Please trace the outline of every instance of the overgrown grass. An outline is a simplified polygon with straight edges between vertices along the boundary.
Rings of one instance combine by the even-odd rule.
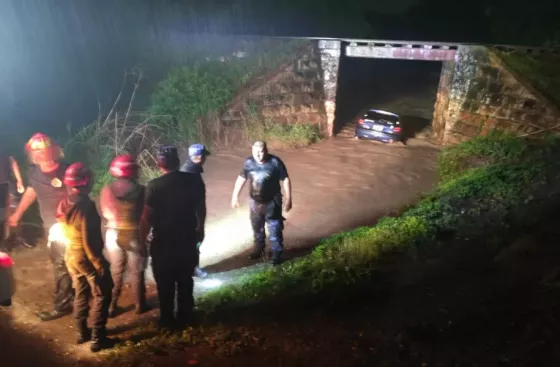
[[[445,150],[440,157],[441,180],[433,192],[398,217],[385,217],[372,227],[365,227],[336,235],[322,241],[312,254],[276,268],[269,268],[259,273],[246,276],[242,281],[205,294],[198,301],[198,307],[206,313],[226,308],[244,306],[269,300],[313,295],[341,289],[350,289],[368,282],[379,268],[379,261],[385,254],[396,253],[416,256],[434,248],[439,234],[451,231],[461,236],[498,235],[512,226],[526,225],[537,217],[520,208],[537,199],[539,193],[555,195],[543,189],[544,185],[559,177],[560,168],[556,162],[560,152],[558,139],[551,139],[538,145],[527,140],[504,134],[490,134]],[[551,205],[548,195],[537,207]],[[482,160],[484,164],[468,165],[472,159]]]
[[[248,103],[243,127],[245,138],[249,141],[264,140],[272,144],[276,144],[283,147],[294,148],[305,147],[321,140],[322,136],[319,125],[310,123],[302,123],[284,124],[278,123],[271,118],[264,117],[257,107],[251,103]]]
[[[560,57],[548,55],[536,56],[515,52],[506,53],[504,52],[499,52],[498,55],[513,71],[522,76],[546,97],[558,107],[560,107],[560,71],[558,67],[560,61]]]
[[[289,41],[264,39],[259,42],[255,41],[245,44],[243,57],[234,56],[231,52],[224,56],[210,58],[205,55],[194,54],[185,66],[172,70],[164,80],[160,82],[152,97],[151,113],[158,116],[158,121],[176,126],[177,139],[189,144],[199,140],[211,146],[212,141],[211,136],[213,132],[201,125],[201,119],[212,113],[220,113],[232,99],[237,92],[257,77],[275,69],[295,56],[297,52],[309,43],[298,40]]]

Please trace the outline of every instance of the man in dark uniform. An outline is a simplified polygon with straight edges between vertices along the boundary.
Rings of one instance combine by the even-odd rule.
[[[65,173],[64,183],[68,190],[68,195],[59,204],[57,210],[58,225],[62,225],[61,234],[57,240],[66,246],[65,260],[76,291],[74,310],[78,333],[77,344],[82,344],[91,340],[90,348],[93,353],[113,345],[112,341],[106,337],[106,326],[113,285],[109,263],[103,255],[104,244],[101,232],[101,219],[97,211],[96,205],[88,196],[93,185],[93,179],[91,171],[81,163],[77,162],[69,166]],[[92,328],[91,333],[88,327],[89,305],[90,298],[92,298]]]
[[[199,176],[202,182],[202,185],[204,189],[204,209],[206,212],[205,195],[205,187],[204,182],[202,178],[203,168],[204,163],[206,162],[206,158],[210,155],[210,153],[203,144],[196,143],[190,146],[188,150],[188,159],[181,168],[181,171],[194,174]],[[197,265],[194,272],[195,277],[203,278],[209,275],[202,269]],[[201,243],[197,243],[197,247],[200,248]]]
[[[283,223],[282,208],[287,212],[292,208],[291,184],[285,164],[277,157],[268,153],[266,142],[258,141],[252,145],[252,156],[247,158],[235,184],[231,204],[233,208],[239,207],[239,195],[246,181],[249,180],[250,210],[250,216],[254,237],[255,248],[249,259],[255,260],[262,257],[265,247],[266,235],[264,226],[266,222],[268,227],[272,252],[271,264],[276,265],[280,264],[282,260],[281,256],[283,251]],[[284,183],[285,199],[283,204],[280,182]]]
[[[160,307],[160,326],[167,329],[184,328],[191,319],[194,306],[193,289],[193,275],[194,269],[198,263],[198,250],[196,245],[204,239],[205,212],[204,207],[204,191],[200,178],[196,175],[179,171],[180,162],[176,148],[165,146],[158,149],[156,156],[156,161],[163,175],[151,181],[147,185],[143,211],[140,223],[140,242],[145,243],[151,227],[153,236],[150,246],[150,252],[154,277],[156,282]],[[177,293],[177,315],[174,317],[174,302]]]
[[[23,214],[36,199],[38,202],[42,221],[46,234],[57,221],[56,216],[57,205],[67,195],[63,183],[64,174],[68,166],[60,161],[63,155],[60,147],[53,142],[51,138],[41,133],[36,133],[31,137],[26,145],[26,149],[30,161],[33,165],[29,168],[27,176],[28,180],[28,186],[23,195],[18,206],[8,220],[10,227],[16,227]],[[72,313],[73,293],[72,282],[64,261],[65,245],[53,242],[49,250],[54,270],[55,285],[54,310],[50,312],[41,312],[37,315],[44,321],[50,321]]]

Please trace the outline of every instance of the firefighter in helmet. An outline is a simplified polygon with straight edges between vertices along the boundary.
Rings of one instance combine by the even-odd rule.
[[[51,226],[56,223],[56,212],[58,203],[67,195],[63,182],[64,174],[68,166],[62,162],[63,154],[61,148],[47,135],[38,132],[30,138],[25,147],[31,165],[27,172],[28,186],[23,194],[19,204],[10,217],[8,223],[10,227],[17,227],[23,214],[36,199],[38,201],[41,217],[46,234]],[[72,313],[72,300],[73,296],[72,283],[64,259],[65,247],[58,243],[54,242],[49,249],[54,271],[55,282],[54,303],[54,310],[49,312],[41,312],[37,315],[44,321],[53,320]]]
[[[197,243],[202,242],[204,238],[205,213],[203,201],[204,190],[199,177],[179,171],[180,164],[177,149],[173,147],[165,146],[159,148],[156,154],[157,163],[163,175],[149,182],[146,187],[146,194],[140,224],[140,234],[141,244],[146,240],[151,227],[153,236],[149,251],[152,261],[152,268],[157,287],[160,309],[160,326],[165,329],[182,329],[190,322],[194,305],[193,292],[193,273],[198,261]],[[174,316],[175,296],[177,303],[177,314]]]
[[[65,258],[72,280],[76,294],[74,302],[74,314],[77,324],[78,337],[76,343],[81,344],[91,340],[91,351],[96,352],[112,345],[111,340],[106,337],[106,326],[113,284],[110,272],[110,266],[103,254],[104,243],[101,232],[101,220],[95,204],[89,197],[93,182],[92,172],[81,163],[77,162],[69,166],[64,175],[64,183],[67,187],[68,195],[59,204],[57,210],[58,221],[63,225],[64,241],[67,247]],[[88,329],[89,303],[92,297],[92,329]]]
[[[109,172],[116,180],[103,188],[100,197],[100,205],[102,214],[106,221],[107,227],[105,240],[107,253],[111,264],[111,271],[114,285],[111,305],[109,311],[109,317],[115,317],[118,312],[118,302],[120,295],[125,271],[128,264],[129,273],[136,302],[136,313],[141,314],[147,310],[145,281],[146,255],[146,245],[139,241],[138,234],[139,221],[143,208],[143,203],[145,191],[145,187],[138,182],[139,176],[139,167],[134,156],[128,155],[123,155],[115,158],[110,165]]]

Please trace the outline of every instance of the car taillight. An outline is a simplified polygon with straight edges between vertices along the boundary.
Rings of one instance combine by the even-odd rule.
[[[358,122],[358,124],[363,125],[364,123],[364,119],[359,119]]]
[[[393,130],[393,132],[398,133],[402,132],[401,131],[401,127],[394,127]]]

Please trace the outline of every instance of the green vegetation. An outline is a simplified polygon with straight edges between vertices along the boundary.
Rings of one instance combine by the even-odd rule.
[[[189,143],[196,141],[202,141],[210,146],[217,135],[217,131],[210,131],[208,126],[202,126],[201,121],[210,114],[223,112],[227,104],[232,101],[234,96],[256,78],[276,69],[281,65],[291,60],[296,52],[309,44],[298,40],[284,41],[264,39],[250,43],[251,47],[242,47],[247,56],[241,57],[232,56],[227,59],[221,56],[209,60],[205,57],[193,55],[186,66],[172,70],[164,80],[160,82],[152,98],[151,114],[155,116],[156,123],[166,123],[176,128],[177,140]],[[238,50],[230,49],[228,55]]]
[[[142,72],[134,70],[133,90],[126,111],[120,112],[122,92],[130,81],[126,79],[112,108],[105,117],[100,116],[96,121],[75,132],[68,128],[65,136],[56,140],[62,142],[67,161],[82,161],[91,167],[97,179],[92,194],[97,195],[101,188],[112,180],[108,172],[109,163],[117,154],[137,154],[143,169],[142,181],[148,181],[159,174],[152,156],[154,147],[160,144],[173,144],[183,149],[190,144],[199,141],[211,146],[219,139],[221,127],[216,118],[234,97],[252,82],[259,82],[258,77],[277,69],[281,65],[291,60],[298,51],[308,45],[307,41],[292,40],[288,41],[263,38],[246,42],[239,38],[214,37],[210,44],[190,39],[189,56],[184,58],[184,65],[171,70],[165,79],[160,82],[153,94],[150,109],[144,113],[133,112],[134,101],[142,79]],[[294,146],[305,146],[318,139],[319,133],[316,127],[306,124],[289,127],[269,126],[265,124],[259,139],[273,137],[285,145]]]
[[[514,72],[526,78],[529,83],[543,94],[547,98],[558,106],[560,106],[560,72],[558,67],[560,60],[557,56],[548,56],[546,55],[536,56],[514,52],[507,53],[501,52],[499,56]]]
[[[249,103],[246,117],[243,126],[245,138],[250,141],[260,140],[264,140],[271,144],[277,144],[283,147],[295,148],[304,147],[317,142],[321,140],[322,136],[318,125],[310,123],[280,124],[269,118],[265,118],[258,110],[255,106]]]
[[[540,210],[551,204],[549,196],[537,205],[533,205],[541,194],[552,195],[554,190],[548,192],[544,187],[558,177],[557,157],[560,151],[560,145],[556,139],[549,139],[541,144],[504,134],[493,133],[445,150],[439,160],[441,179],[436,188],[416,205],[409,208],[399,217],[384,217],[374,227],[364,227],[323,240],[311,255],[296,260],[276,268],[268,268],[261,272],[247,276],[238,283],[207,293],[198,300],[198,307],[207,312],[245,306],[271,300],[291,301],[302,296],[333,294],[339,290],[348,290],[371,283],[372,279],[381,269],[385,255],[424,256],[437,248],[441,234],[448,233],[467,238],[489,235],[505,238],[513,233],[512,229],[526,225],[537,218]],[[540,208],[535,212],[529,215],[529,210],[534,207]]]

